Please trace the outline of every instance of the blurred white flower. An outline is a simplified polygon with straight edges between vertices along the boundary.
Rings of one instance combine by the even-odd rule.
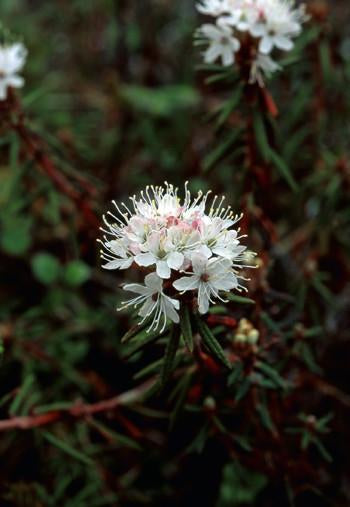
[[[193,198],[186,184],[184,200],[179,198],[178,189],[166,183],[164,187],[147,187],[138,197],[134,196],[130,198],[131,205],[113,203],[117,211],[115,215],[109,211],[103,218],[106,227],[102,229],[105,234],[103,240],[99,240],[102,245],[101,256],[104,262],[103,268],[109,270],[125,270],[133,265],[143,271],[148,270],[154,271],[145,277],[145,285],[137,284],[125,285],[124,289],[140,294],[123,306],[142,305],[139,314],[144,319],[153,315],[151,329],[156,329],[162,320],[164,329],[166,318],[177,322],[177,311],[184,291],[194,290],[198,292],[199,311],[205,313],[208,309],[209,303],[220,297],[219,291],[240,290],[244,289],[237,280],[244,278],[238,274],[242,268],[251,267],[246,264],[247,248],[239,242],[244,236],[239,236],[239,229],[233,228],[242,216],[233,214],[230,207],[224,207],[224,198],[215,197],[208,203],[211,192],[204,194],[200,192]]]
[[[253,36],[259,38],[259,51],[263,54],[269,54],[276,47],[281,50],[288,51],[294,47],[293,38],[300,34],[301,30],[301,25],[303,18],[305,12],[301,9],[294,9],[293,2],[286,0],[257,0],[257,6],[260,11],[259,21],[250,27],[250,31]]]
[[[232,29],[228,26],[222,25],[204,24],[199,29],[199,33],[206,38],[209,44],[208,48],[204,53],[204,61],[207,63],[213,63],[219,58],[220,58],[224,66],[229,66],[233,64],[235,60],[235,53],[240,49],[240,43],[238,39],[234,37]]]
[[[225,12],[226,2],[225,0],[202,0],[201,2],[197,4],[197,8],[200,13],[207,15],[214,16],[218,16],[224,13]]]
[[[250,83],[258,82],[259,86],[264,86],[264,76],[269,76],[273,73],[282,68],[276,63],[270,56],[261,54],[259,53],[256,58],[252,63],[250,77]]]
[[[304,5],[296,7],[295,0],[208,0],[197,5],[198,10],[203,14],[216,18],[216,24],[205,24],[198,29],[197,34],[198,38],[205,39],[209,46],[203,56],[206,63],[211,63],[220,58],[224,66],[232,65],[235,61],[235,57],[243,42],[246,46],[249,36],[251,45],[258,56],[252,62],[251,82],[263,83],[262,76],[272,74],[278,67],[272,58],[262,58],[271,55],[275,48],[285,51],[290,51],[294,45],[294,38],[301,33],[302,25],[307,19]]]
[[[7,98],[8,88],[11,87],[18,88],[23,86],[25,80],[17,74],[24,66],[27,54],[27,51],[23,44],[19,43],[7,44],[0,45],[0,100],[4,100]]]

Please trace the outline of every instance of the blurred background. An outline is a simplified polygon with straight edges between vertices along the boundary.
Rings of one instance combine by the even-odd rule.
[[[100,418],[64,418],[38,428],[3,430],[0,440],[0,506],[188,505],[194,502],[210,506],[348,506],[350,502],[349,452],[350,270],[349,140],[350,130],[350,8],[348,0],[307,2],[314,18],[307,29],[299,57],[268,85],[280,112],[273,126],[277,144],[299,187],[294,194],[277,171],[273,172],[267,187],[261,188],[262,176],[249,174],[239,146],[228,135],[242,123],[242,111],[231,115],[226,130],[215,126],[213,118],[231,91],[218,83],[207,83],[205,71],[195,69],[201,63],[199,51],[193,47],[193,32],[200,22],[193,0],[54,0],[1,0],[0,21],[23,41],[29,52],[24,74],[27,83],[19,94],[27,128],[53,166],[48,166],[22,135],[1,123],[0,132],[0,419],[57,411],[74,402],[97,402],[135,388],[133,376],[140,366],[123,358],[120,338],[131,326],[127,312],[117,314],[124,274],[102,272],[96,241],[101,215],[109,208],[111,199],[123,200],[147,185],[167,181],[180,185],[188,179],[192,188],[225,193],[234,210],[248,212],[249,247],[261,254],[265,264],[258,281],[252,281],[252,298],[269,287],[270,294],[262,296],[262,307],[281,335],[300,325],[319,330],[311,340],[303,359],[320,380],[315,391],[299,392],[297,405],[321,414],[333,413],[331,431],[325,435],[326,459],[315,451],[309,468],[301,471],[295,500],[286,494],[280,477],[241,466],[239,455],[226,456],[226,446],[214,439],[191,446],[200,430],[200,419],[182,420],[176,429],[169,433],[166,419],[171,407],[139,405],[131,413],[106,414]],[[62,173],[70,188],[57,184]],[[286,460],[294,460],[286,450]]]

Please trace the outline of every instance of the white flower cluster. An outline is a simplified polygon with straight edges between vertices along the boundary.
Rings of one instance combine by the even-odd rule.
[[[23,67],[26,61],[27,51],[22,43],[13,43],[11,44],[4,44],[0,45],[0,100],[5,100],[7,97],[8,87],[18,88],[23,86],[24,82],[23,78],[17,74]]]
[[[254,42],[256,50],[256,55],[251,68],[251,82],[257,81],[262,84],[263,73],[268,75],[279,69],[279,65],[272,59],[271,54],[275,47],[286,52],[293,48],[293,39],[301,33],[302,24],[307,18],[304,4],[296,8],[294,0],[203,0],[196,7],[203,14],[216,18],[214,23],[202,25],[198,31],[198,35],[210,44],[204,55],[204,61],[211,64],[220,58],[224,66],[231,66],[235,61],[235,56],[242,46],[248,33],[249,40]]]
[[[240,220],[241,216],[234,216],[230,208],[223,206],[224,198],[214,197],[208,205],[210,192],[205,193],[199,192],[193,199],[186,183],[184,200],[178,198],[178,189],[167,183],[163,187],[147,187],[138,198],[134,196],[130,198],[130,205],[113,203],[116,209],[116,215],[109,212],[103,219],[106,227],[101,230],[106,234],[101,242],[103,246],[101,256],[105,263],[102,267],[109,270],[129,268],[133,264],[152,271],[145,277],[144,284],[129,284],[124,286],[125,290],[134,292],[137,296],[123,304],[123,308],[130,306],[140,306],[139,315],[143,318],[142,322],[152,316],[151,329],[164,328],[168,318],[176,323],[180,321],[178,312],[182,295],[189,290],[197,296],[199,313],[208,313],[209,305],[216,299],[223,301],[220,291],[245,290],[238,281],[243,278],[238,271],[244,267],[255,254],[246,251],[246,247],[240,244],[239,230],[232,227]]]

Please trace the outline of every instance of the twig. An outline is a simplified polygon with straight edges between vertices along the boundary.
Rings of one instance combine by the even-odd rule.
[[[125,406],[139,401],[142,397],[155,383],[157,379],[151,379],[135,388],[110,399],[105,400],[93,404],[75,403],[71,406],[62,410],[49,411],[43,414],[35,414],[28,416],[13,417],[5,420],[0,420],[0,431],[5,431],[17,429],[26,430],[48,425],[60,420],[66,416],[69,416],[78,419],[88,417],[97,413],[112,411],[121,406]]]

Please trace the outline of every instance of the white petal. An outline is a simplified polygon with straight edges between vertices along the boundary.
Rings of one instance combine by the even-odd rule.
[[[155,273],[149,273],[145,278],[145,285],[155,293],[156,292],[160,292],[162,291],[163,283],[162,279]]]
[[[120,269],[123,270],[129,268],[134,260],[131,258],[126,260],[124,259],[118,259],[111,261],[106,264],[101,267],[108,270]]]
[[[146,295],[150,294],[150,290],[146,287],[144,285],[138,284],[127,284],[123,286],[123,288],[124,290],[142,295]]]
[[[274,39],[275,44],[278,48],[282,50],[289,51],[293,48],[294,45],[292,41],[288,38],[284,36],[280,35],[281,36],[276,36]]]
[[[198,305],[199,311],[201,314],[205,314],[208,312],[209,308],[209,301],[206,290],[206,285],[208,285],[204,283],[200,283],[198,293]]]
[[[171,271],[166,261],[157,261],[156,266],[157,275],[161,278],[164,279],[169,279],[171,275]]]
[[[234,53],[231,48],[227,46],[228,47],[224,47],[222,53],[222,62],[224,66],[229,66],[233,64],[235,59],[234,54]]]
[[[212,250],[206,245],[202,245],[200,246],[199,246],[196,252],[197,253],[204,257],[208,259],[212,256]]]
[[[205,51],[204,56],[204,61],[209,64],[212,63],[220,56],[221,52],[221,47],[220,45],[212,43],[209,48]]]
[[[235,275],[231,272],[229,272],[223,277],[219,279],[215,280],[215,279],[211,282],[213,286],[216,290],[220,290],[229,291],[238,287],[238,281]]]
[[[7,96],[7,85],[5,81],[5,80],[0,78],[0,100],[5,100]]]
[[[270,53],[273,47],[273,43],[271,37],[267,36],[266,36],[261,39],[259,47],[259,51],[264,54],[266,54]]]
[[[147,299],[143,305],[140,309],[138,313],[138,315],[142,317],[146,317],[150,315],[154,310],[157,305],[157,303],[151,298],[147,298]]]
[[[175,304],[174,306],[173,301],[177,301],[167,297],[166,296],[163,300],[165,312],[166,316],[175,323],[179,323],[180,319],[178,314],[175,309]],[[179,303],[178,300],[177,303]]]
[[[266,25],[262,24],[256,24],[251,27],[250,30],[251,35],[255,37],[262,37],[266,35]]]
[[[16,74],[12,74],[12,75],[6,77],[7,86],[12,86],[10,87],[18,88],[23,87],[24,83],[24,79],[20,76]]]
[[[197,254],[192,255],[192,261],[193,271],[196,275],[200,275],[204,273],[208,262],[207,258],[205,256],[195,253]]]
[[[182,265],[184,261],[184,255],[179,252],[173,252],[169,254],[167,258],[167,263],[170,268],[175,270],[179,270]]]
[[[147,243],[149,247],[150,252],[157,256],[158,253],[160,249],[160,234],[156,232],[154,233],[152,233],[149,237]]]
[[[181,292],[198,289],[199,285],[199,280],[198,276],[190,276],[186,277],[182,277],[174,282],[173,285],[174,288]]]
[[[135,258],[135,262],[140,266],[148,267],[156,263],[157,259],[155,257],[152,253],[144,253],[137,255]]]
[[[215,40],[219,40],[222,36],[222,30],[221,30],[214,25],[212,24],[205,24],[200,27],[199,31],[205,36],[210,39]]]

